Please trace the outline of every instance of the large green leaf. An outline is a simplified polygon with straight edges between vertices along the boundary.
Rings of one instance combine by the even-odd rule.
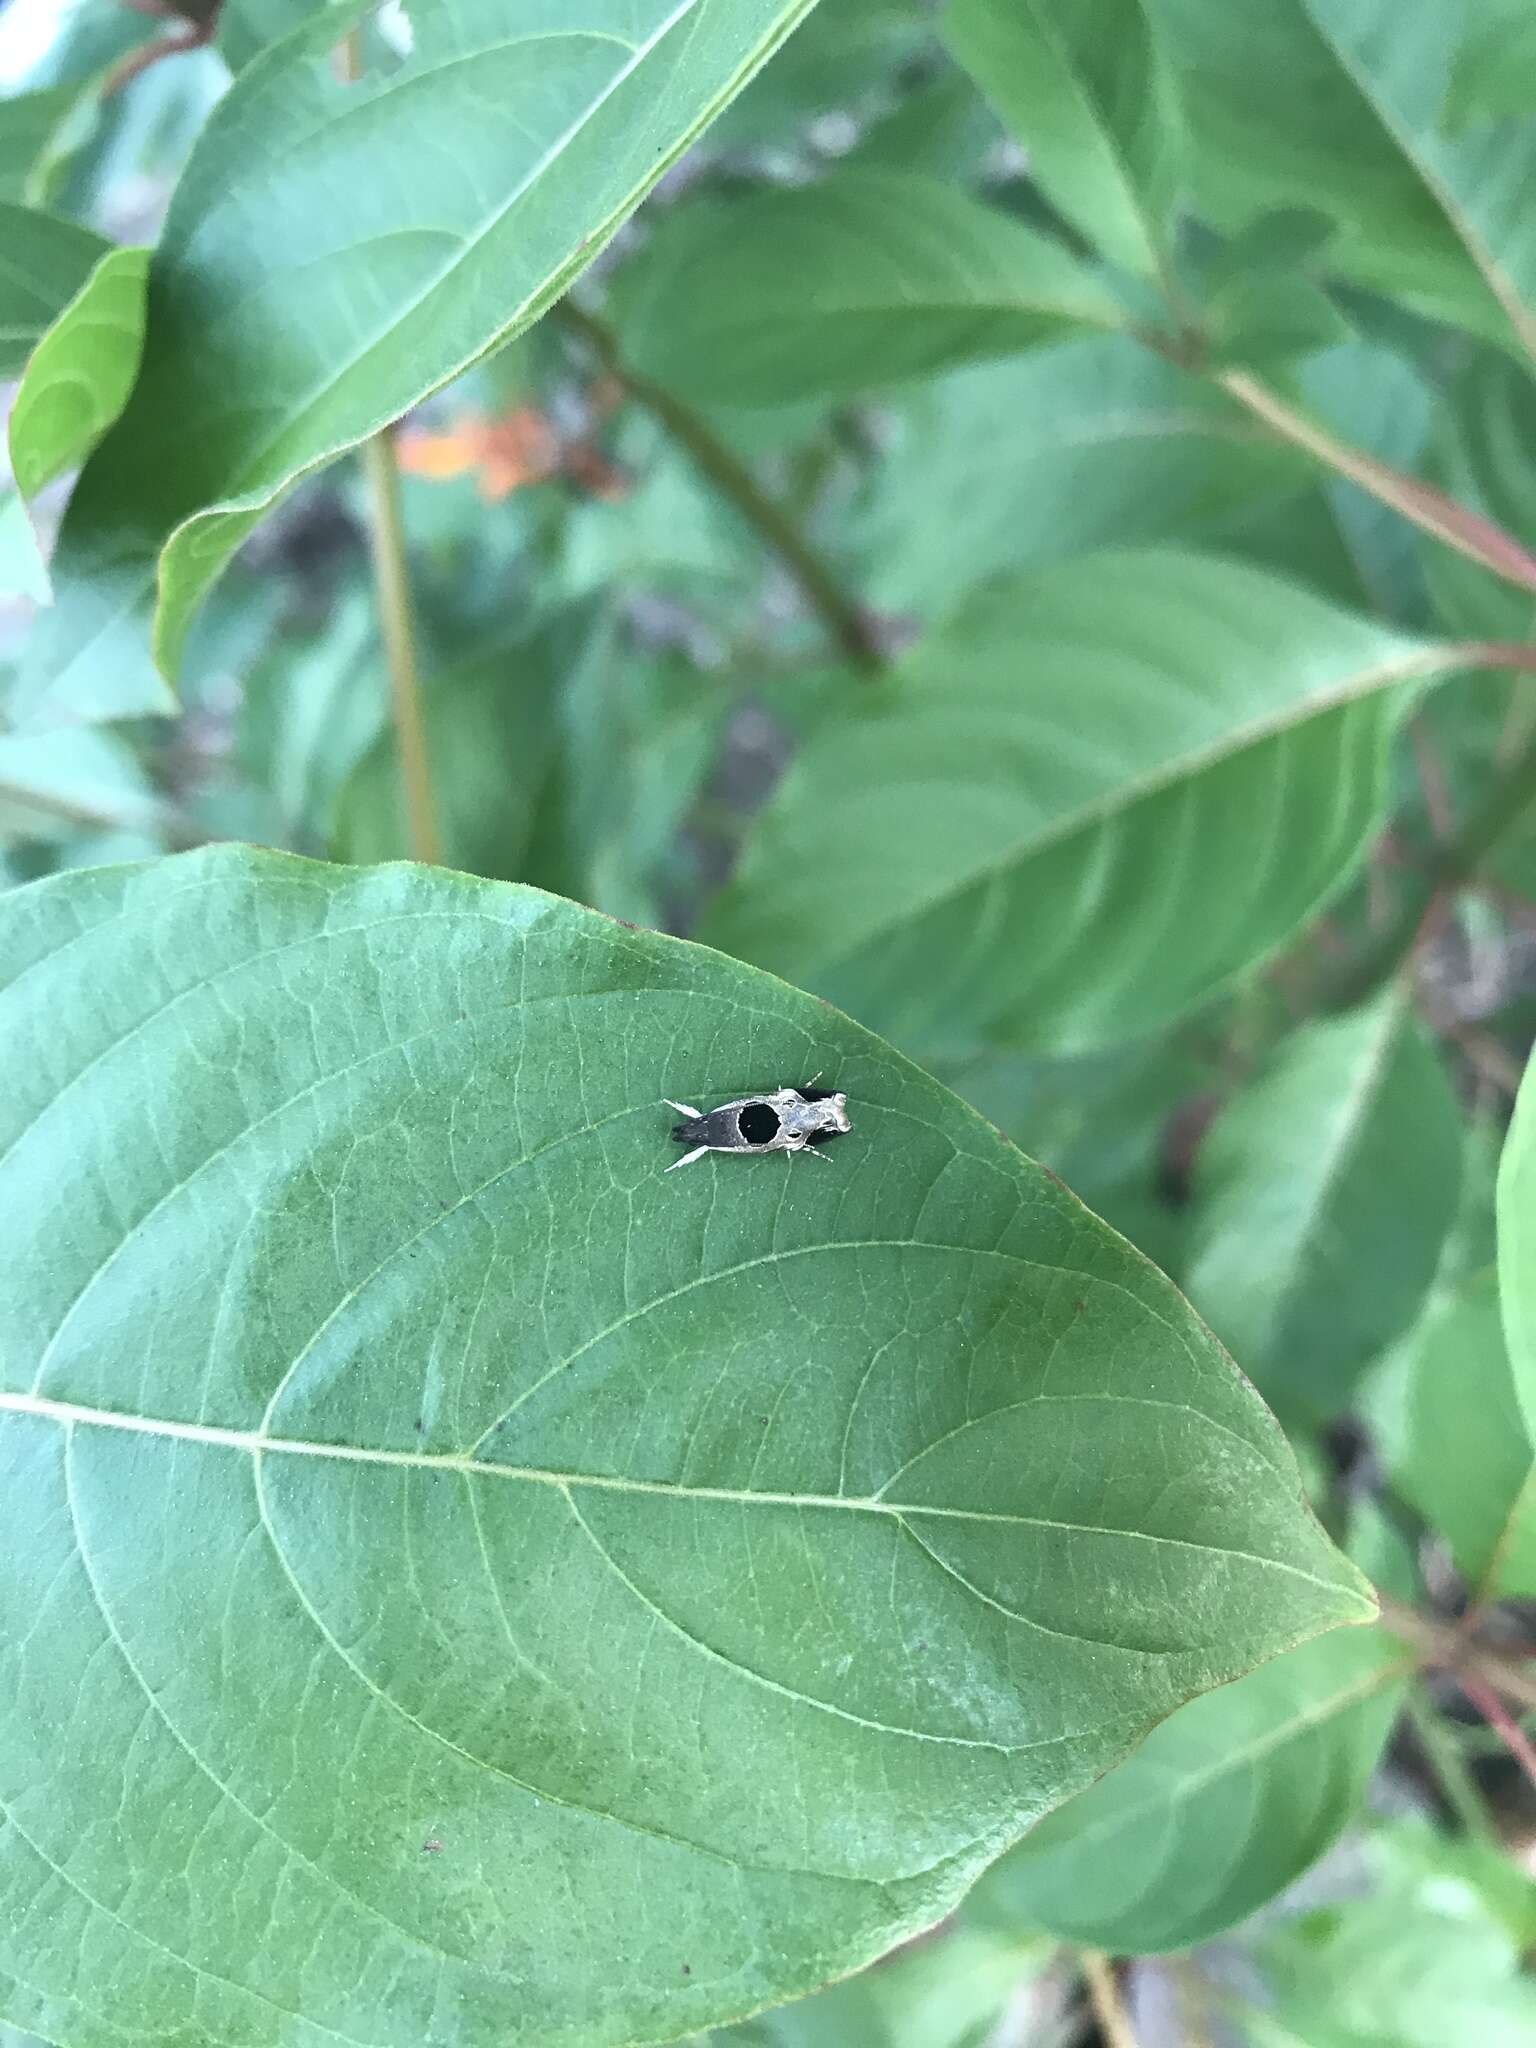
[[[664,224],[624,278],[619,299],[625,357],[632,368],[694,399],[728,405],[760,406],[851,395],[958,363],[1012,354],[1081,327],[1119,327],[1125,317],[1107,287],[1063,247],[946,183],[897,171],[845,170],[813,186],[758,190],[743,199],[690,205]]]
[[[921,645],[886,684],[861,690],[843,715],[820,726],[755,830],[740,871],[706,922],[709,941],[816,987],[912,1045],[962,1051],[978,1039],[1065,1051],[1149,1033],[1267,955],[1343,880],[1382,808],[1385,741],[1399,706],[1387,686],[1436,664],[1438,651],[1236,563],[1158,549],[1081,556],[987,591]]]
[[[1498,1187],[1498,1264],[1502,1314],[1515,1386],[1529,1432],[1536,1438],[1536,1062],[1534,1058],[1527,1066],[1500,1164]]]
[[[1167,1280],[943,1088],[825,1005],[739,964],[527,890],[406,866],[359,872],[230,849],[47,881],[2,900],[3,1163],[0,1628],[0,1975],[7,2018],[61,2039],[392,2044],[615,2043],[668,2038],[813,1988],[943,1914],[983,1864],[1187,1698],[1372,1605],[1302,1504],[1294,1460],[1272,1421]],[[705,1102],[821,1069],[850,1095],[854,1129],[821,1160],[709,1158],[672,1177],[665,1093]]]
[[[30,353],[57,316],[81,288],[99,258],[111,247],[104,237],[63,217],[0,201],[0,379],[20,376]]]
[[[1411,1659],[1379,1631],[1322,1638],[1189,1705],[1157,1730],[1129,1760],[1040,1823],[982,1879],[965,1908],[982,1925],[1044,1929],[1064,1938],[1124,1953],[1160,1952],[1194,1945],[1243,1919],[1290,1883],[1334,1842],[1358,1810],[1395,1718]]]
[[[1456,1211],[1462,1159],[1461,1115],[1444,1069],[1413,1015],[1406,992],[1394,986],[1368,1006],[1293,1033],[1267,1071],[1230,1101],[1200,1151],[1188,1292],[1243,1368],[1283,1412],[1330,1416],[1345,1406],[1360,1371],[1413,1323],[1426,1300]]]
[[[68,82],[0,98],[0,200],[18,205],[44,203],[50,162],[63,130],[72,125],[82,98],[79,86]]]
[[[1059,209],[1105,256],[1131,270],[1156,275],[1164,265],[1174,120],[1162,66],[1155,56],[1143,0],[952,0],[943,18],[946,39],[1028,151],[1031,171]]]
[[[1392,1364],[1402,1375],[1396,1427],[1386,1433],[1381,1447],[1396,1490],[1416,1507],[1447,1544],[1456,1567],[1470,1585],[1496,1597],[1536,1597],[1536,1481],[1531,1444],[1517,1400],[1501,1325],[1497,1275],[1487,1270],[1433,1303]]]
[[[115,247],[99,258],[80,290],[35,347],[11,409],[8,434],[12,469],[20,492],[30,497],[61,473],[80,464],[123,409],[137,372],[143,340],[149,250]]]
[[[949,608],[977,583],[1000,573],[1101,547],[1199,539],[1240,550],[1242,526],[1297,499],[1312,479],[1293,453],[1256,435],[1209,383],[1181,372],[1127,336],[1092,336],[1046,346],[1007,361],[969,366],[892,397],[883,454],[852,532],[864,563],[861,582],[875,604],[927,616]]]
[[[128,409],[81,476],[53,565],[58,604],[34,642],[27,677],[34,715],[46,706],[100,717],[160,706],[140,663],[113,692],[100,676],[146,636],[152,608],[157,659],[174,675],[195,605],[261,515],[293,481],[397,416],[501,339],[532,322],[597,252],[659,176],[805,13],[812,0],[518,0],[443,0],[415,11],[415,52],[394,71],[348,86],[336,78],[329,51],[359,7],[331,8],[252,59],[210,118],[178,185],[152,267],[151,313],[141,374]]]
[[[1271,209],[1290,204],[1325,210],[1337,226],[1328,259],[1338,273],[1498,339],[1518,331],[1536,345],[1536,229],[1524,197],[1536,168],[1536,134],[1528,120],[1486,109],[1473,51],[1483,0],[1464,6],[1403,8],[1393,0],[1273,0],[1261,9],[1236,9],[1226,0],[1146,0],[1154,22],[1167,38],[1193,143],[1192,182],[1201,208],[1222,226],[1238,230]],[[1536,53],[1505,41],[1504,75],[1521,79],[1528,108]]]
[[[807,23],[728,109],[708,139],[711,151],[790,146],[811,120],[840,108],[855,106],[887,91],[891,71],[918,54],[926,27],[912,0],[821,0]]]
[[[987,2048],[1009,2005],[1050,1960],[1051,1946],[1036,1936],[955,1924],[936,1938],[924,1939],[865,1971],[809,1998],[700,2038],[695,2048],[754,2048]]]
[[[1354,1894],[1269,1929],[1254,1947],[1268,1990],[1264,2009],[1247,2016],[1255,2048],[1462,2048],[1526,2048],[1536,2033],[1536,1986],[1522,1960],[1521,1945],[1494,1902],[1510,1875],[1506,1860],[1483,1847],[1436,1836],[1420,1821],[1401,1820],[1365,1842]],[[1479,1851],[1494,1866],[1484,1878]]]

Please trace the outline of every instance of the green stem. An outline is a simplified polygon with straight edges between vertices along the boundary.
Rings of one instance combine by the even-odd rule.
[[[1365,1000],[1395,974],[1408,959],[1434,905],[1473,879],[1478,868],[1511,828],[1520,823],[1536,804],[1536,744],[1534,740],[1491,782],[1481,803],[1466,817],[1458,830],[1440,845],[1411,881],[1404,899],[1388,926],[1338,975],[1324,993],[1323,1007],[1343,1010]],[[1489,647],[1468,652],[1480,655],[1480,665],[1536,667],[1536,650]],[[1508,658],[1516,653],[1524,657],[1518,664]]]
[[[696,411],[669,389],[624,365],[617,336],[605,323],[567,298],[556,309],[564,324],[587,342],[603,367],[633,399],[644,406],[687,451],[702,474],[727,498],[789,570],[805,599],[852,665],[868,676],[878,674],[886,664],[869,618],[783,508],[762,490],[749,470]]]
[[[405,548],[398,468],[391,429],[384,429],[364,443],[360,451],[369,504],[368,528],[380,622],[390,680],[392,717],[397,743],[408,845],[413,859],[437,865],[441,860],[425,730]]]

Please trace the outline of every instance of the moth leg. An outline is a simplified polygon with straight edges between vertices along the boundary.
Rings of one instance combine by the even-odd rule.
[[[702,1157],[711,1148],[701,1145],[689,1151],[663,1171],[667,1172],[674,1171]]]
[[[663,1102],[690,1120],[698,1120],[701,1115],[701,1111],[689,1105],[671,1100],[663,1097]]]

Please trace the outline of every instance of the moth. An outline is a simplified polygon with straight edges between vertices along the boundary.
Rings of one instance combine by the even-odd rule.
[[[819,1146],[851,1129],[845,1094],[811,1086],[786,1087],[733,1100],[707,1112],[668,1099],[668,1104],[686,1120],[672,1128],[673,1140],[692,1147],[666,1171],[686,1165],[712,1150],[743,1153],[798,1152]]]

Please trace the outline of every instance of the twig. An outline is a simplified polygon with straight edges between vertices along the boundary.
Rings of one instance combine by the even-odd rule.
[[[715,433],[706,420],[668,388],[624,365],[617,335],[604,322],[568,298],[555,309],[563,323],[587,342],[603,367],[637,403],[643,404],[687,451],[703,474],[714,484],[787,567],[807,601],[852,665],[867,675],[879,674],[886,663],[869,616],[848,593],[787,512],[761,489],[750,470]]]
[[[1536,1749],[1490,1685],[1479,1677],[1458,1673],[1456,1682],[1470,1703],[1498,1735],[1531,1784],[1536,1787]]]
[[[1502,528],[1433,487],[1338,439],[1246,372],[1231,370],[1214,372],[1214,382],[1279,437],[1299,447],[1425,531],[1504,580],[1530,592],[1536,592],[1536,558]]]
[[[390,680],[392,717],[397,743],[408,844],[413,858],[436,865],[441,858],[422,705],[401,509],[399,475],[391,428],[369,437],[360,450],[369,503],[368,529],[381,628]]]
[[[1096,2020],[1106,2048],[1137,2048],[1136,2038],[1123,2002],[1114,1968],[1109,1958],[1101,1951],[1086,1948],[1079,1951],[1079,1960]]]
[[[1526,1711],[1536,1711],[1536,1672],[1528,1673],[1514,1662],[1484,1648],[1464,1628],[1452,1628],[1378,1592],[1383,1625],[1415,1650],[1422,1665],[1448,1671],[1460,1685],[1468,1675],[1491,1689],[1497,1695]]]

